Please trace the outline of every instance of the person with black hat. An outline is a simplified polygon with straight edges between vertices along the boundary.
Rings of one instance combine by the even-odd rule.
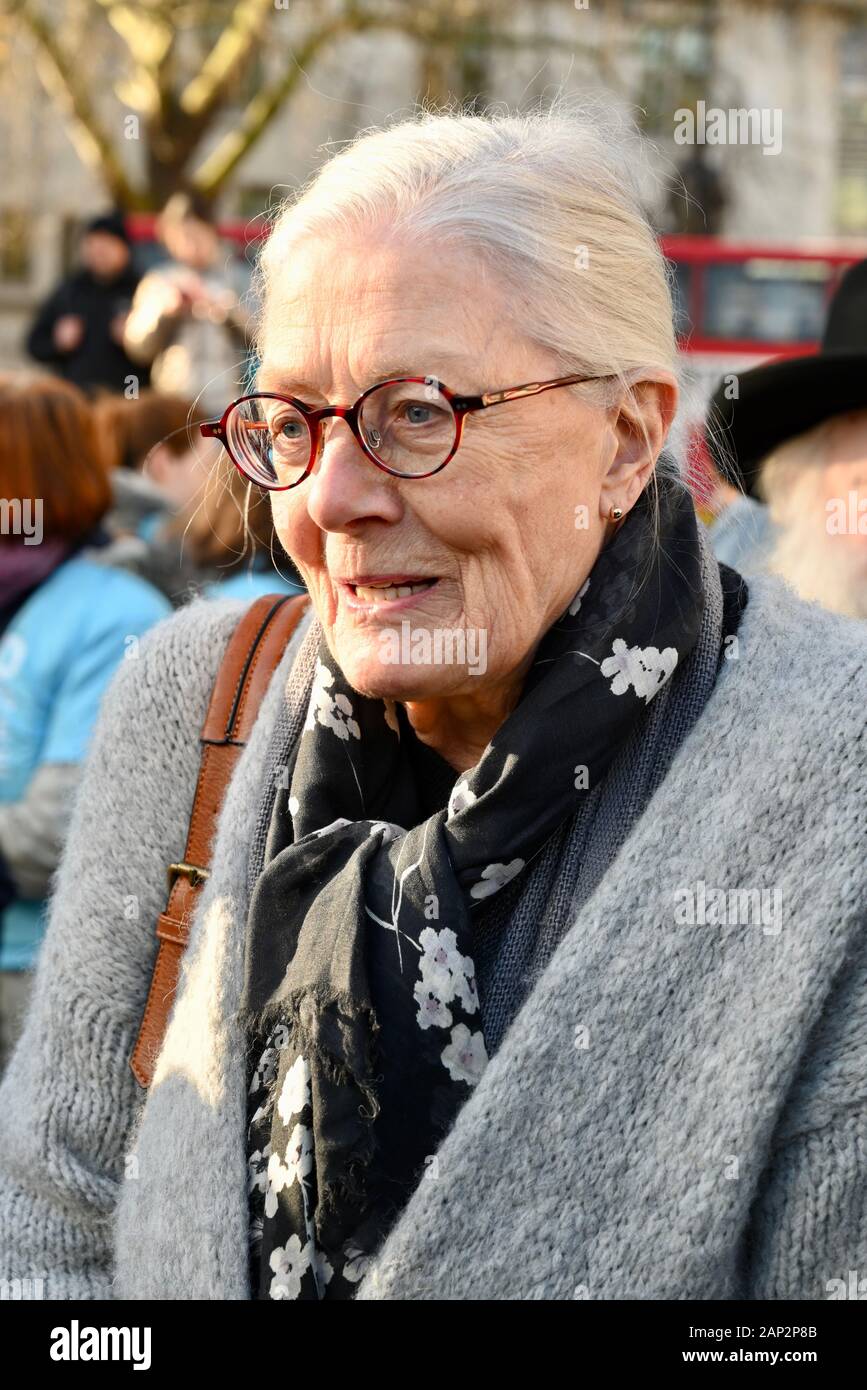
[[[722,481],[720,494],[733,496],[732,508],[737,510],[742,494],[766,503],[768,527],[755,526],[755,499],[747,518],[760,548],[738,564],[742,573],[761,568],[783,576],[802,597],[849,616],[867,617],[867,259],[848,269],[832,302],[820,350],[815,355],[771,361],[738,377],[735,392],[725,377],[711,399],[706,422],[707,443]],[[732,541],[727,509],[720,520],[715,548]]]
[[[99,388],[122,393],[134,377],[139,389],[147,385],[147,370],[130,359],[122,343],[125,323],[140,276],[133,265],[130,245],[122,214],[113,212],[92,218],[84,228],[80,246],[80,266],[58,286],[40,308],[27,337],[27,350],[32,358],[49,367],[55,373],[90,393]]]

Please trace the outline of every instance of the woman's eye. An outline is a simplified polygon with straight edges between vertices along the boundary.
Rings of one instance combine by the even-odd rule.
[[[305,432],[303,424],[298,419],[278,420],[272,421],[271,432],[275,439],[282,439],[293,442],[303,438]]]
[[[411,401],[404,404],[402,408],[403,417],[411,424],[417,425],[429,423],[433,416],[433,412],[432,407],[424,403]]]

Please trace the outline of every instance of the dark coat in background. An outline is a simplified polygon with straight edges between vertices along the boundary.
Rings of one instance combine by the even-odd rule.
[[[112,281],[97,280],[88,270],[81,269],[63,281],[40,308],[27,338],[27,350],[32,358],[50,368],[54,373],[86,391],[101,388],[122,393],[130,376],[135,376],[141,389],[148,384],[148,371],[144,366],[133,362],[111,335],[111,325],[116,316],[127,314],[141,276],[138,270],[130,267]],[[71,352],[59,351],[53,340],[53,330],[57,320],[66,315],[74,315],[84,320],[84,332],[80,344]]]

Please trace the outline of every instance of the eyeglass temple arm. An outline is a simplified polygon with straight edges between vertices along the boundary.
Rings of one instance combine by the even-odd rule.
[[[598,374],[590,376],[575,375],[549,381],[528,383],[523,385],[475,396],[456,396],[451,399],[453,407],[463,412],[476,411],[497,404],[538,394],[556,387],[582,383],[594,380],[606,380],[610,374]],[[202,422],[199,427],[202,436],[208,438],[217,438],[225,442],[225,431],[221,420]],[[248,422],[247,427],[253,429],[267,428],[262,422]]]
[[[606,375],[579,375],[543,382],[535,382],[473,397],[461,397],[458,403],[462,409],[472,411],[486,408],[493,405],[538,394],[556,387],[606,379]]]

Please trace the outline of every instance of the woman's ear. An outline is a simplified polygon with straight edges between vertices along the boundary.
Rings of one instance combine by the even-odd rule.
[[[619,400],[610,408],[611,424],[615,440],[614,452],[601,484],[600,495],[600,511],[603,518],[608,520],[612,508],[619,508],[625,514],[632,508],[648,482],[676,414],[679,390],[673,373],[661,373],[652,379],[643,378],[626,389]]]

